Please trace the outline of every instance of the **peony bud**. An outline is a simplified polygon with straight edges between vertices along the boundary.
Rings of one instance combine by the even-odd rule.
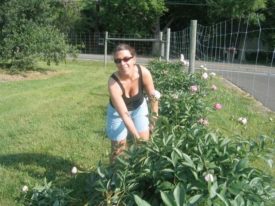
[[[71,171],[72,175],[76,175],[78,171],[77,167],[74,166]]]
[[[27,191],[29,190],[27,185],[24,185],[22,188],[22,192],[25,193],[29,192]]]
[[[205,181],[210,182],[214,182],[214,176],[212,174],[208,173],[209,174],[205,175],[204,179],[205,177]]]

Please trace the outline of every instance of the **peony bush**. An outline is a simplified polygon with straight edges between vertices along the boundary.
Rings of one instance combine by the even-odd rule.
[[[188,74],[182,63],[166,63],[155,61],[150,63],[148,67],[151,71],[154,78],[156,89],[161,93],[160,102],[160,115],[150,141],[146,142],[134,142],[125,153],[117,158],[115,164],[107,166],[100,163],[94,172],[90,172],[86,187],[87,195],[87,205],[118,206],[123,205],[156,206],[165,205],[169,206],[210,205],[264,205],[275,200],[275,191],[272,185],[272,178],[262,170],[251,165],[251,161],[258,158],[266,160],[269,166],[272,166],[274,139],[267,136],[261,136],[256,140],[249,140],[245,137],[241,136],[229,138],[221,133],[212,131],[208,126],[209,122],[207,116],[211,112],[217,112],[225,106],[220,103],[204,101],[206,96],[217,90],[216,86],[208,83],[209,78],[215,78],[214,74],[208,75],[208,70],[203,64],[200,71],[193,74]],[[63,189],[53,188],[45,182],[45,186],[32,189],[24,190],[25,203],[31,205],[41,205],[45,203],[61,205],[76,205],[69,197],[70,192]],[[241,124],[246,125],[248,120],[244,117],[240,117],[237,121]],[[77,168],[73,167],[71,171],[72,177],[78,174]]]
[[[269,147],[274,143],[274,139],[264,136],[259,137],[258,141],[249,141],[242,137],[229,138],[220,133],[211,131],[207,126],[209,122],[206,117],[209,112],[213,112],[212,106],[216,110],[222,109],[222,105],[218,103],[207,104],[204,97],[214,90],[207,82],[208,77],[206,67],[194,74],[189,74],[182,68],[182,64],[170,63],[152,62],[149,66],[155,80],[156,87],[162,94],[160,101],[160,116],[155,130],[150,141],[133,144],[125,153],[118,158],[115,164],[109,167],[98,165],[97,173],[91,174],[87,189],[89,194],[89,205],[165,205],[169,206],[190,205],[263,205],[275,197],[274,189],[271,185],[271,178],[264,171],[251,166],[250,161],[259,158],[264,158],[270,162],[272,155]]]

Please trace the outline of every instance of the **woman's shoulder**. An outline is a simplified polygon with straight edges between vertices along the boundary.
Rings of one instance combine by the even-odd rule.
[[[151,73],[150,72],[144,65],[139,65],[137,66],[141,69],[142,75],[146,75]]]

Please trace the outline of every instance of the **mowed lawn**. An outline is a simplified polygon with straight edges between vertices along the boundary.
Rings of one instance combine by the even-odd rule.
[[[58,185],[73,188],[76,192],[75,196],[83,196],[85,180],[85,173],[78,175],[77,179],[72,177],[70,173],[72,167],[76,166],[81,170],[86,172],[94,169],[99,162],[108,163],[108,156],[110,144],[104,134],[106,106],[108,102],[107,83],[109,75],[116,69],[113,65],[109,67],[105,68],[102,62],[81,61],[72,61],[65,64],[61,64],[57,66],[53,65],[49,67],[45,65],[40,66],[48,70],[33,79],[31,73],[26,76],[25,80],[15,81],[8,81],[0,83],[0,180],[0,205],[17,205],[16,201],[20,194],[23,185],[27,185],[31,188],[37,184],[43,183],[44,177]],[[51,75],[45,75],[46,72]]]

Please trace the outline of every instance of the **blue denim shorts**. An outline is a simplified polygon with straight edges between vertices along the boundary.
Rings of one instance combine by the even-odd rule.
[[[126,139],[128,135],[128,131],[122,119],[116,110],[109,103],[107,110],[107,126],[106,130],[108,138],[114,141],[120,141]],[[130,114],[136,128],[138,132],[142,132],[150,130],[149,129],[148,108],[146,100],[144,99],[142,104],[136,109],[132,111],[129,111],[129,115]]]

